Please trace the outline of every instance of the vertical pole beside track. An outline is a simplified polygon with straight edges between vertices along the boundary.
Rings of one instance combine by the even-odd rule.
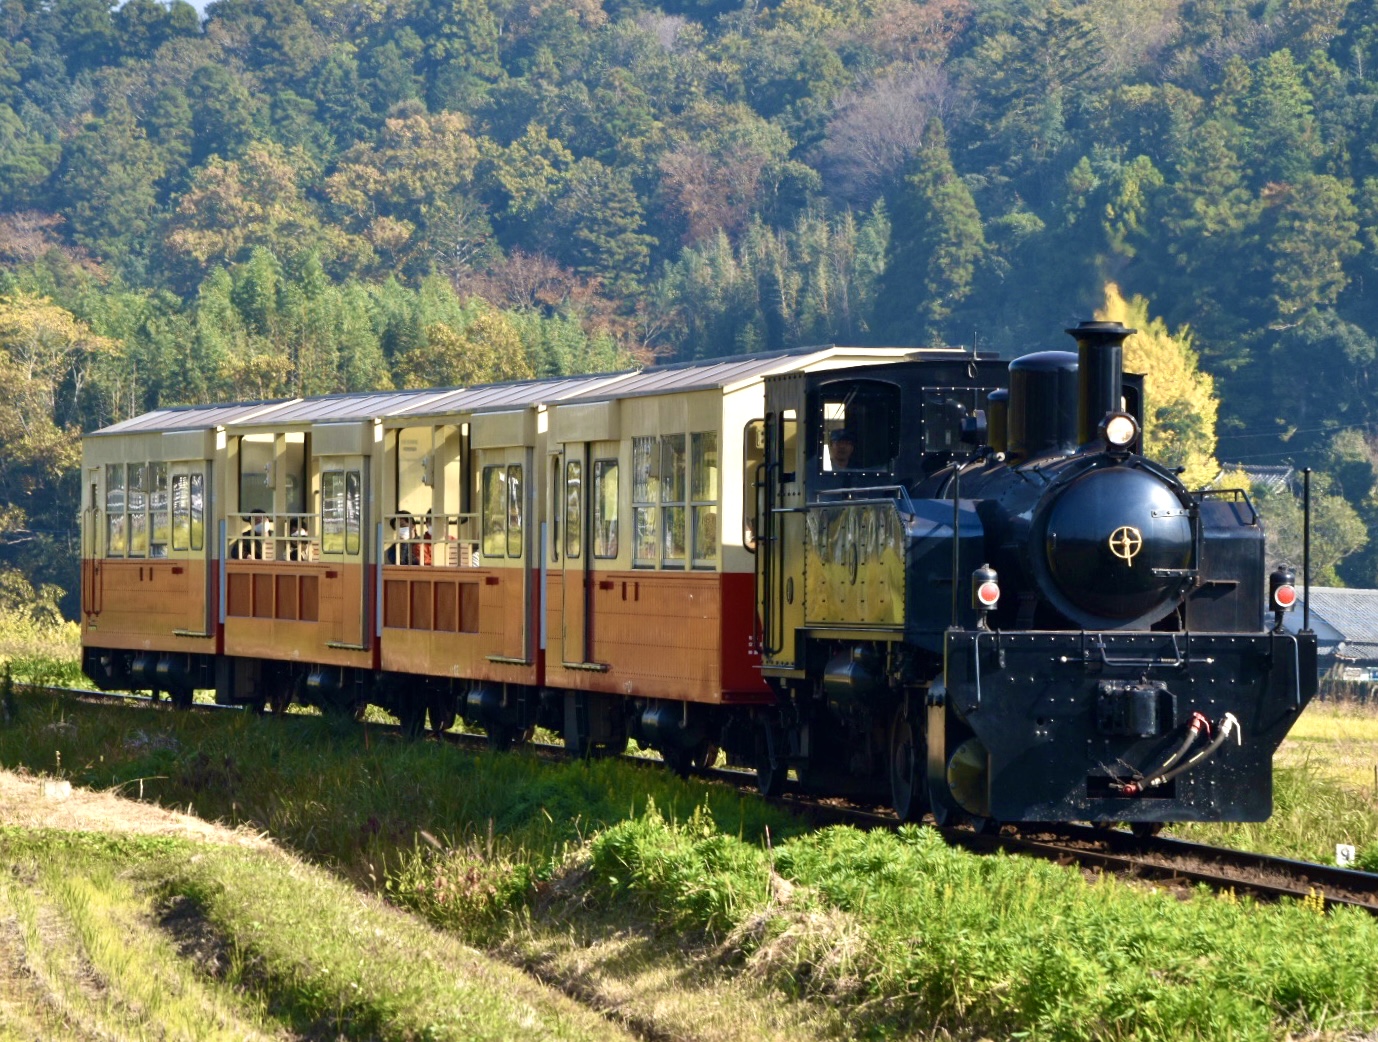
[[[1309,632],[1310,584],[1311,490],[1311,468],[1307,467],[1303,470],[1304,480],[1304,526],[1303,571],[1304,598],[1303,613],[1303,632]]]

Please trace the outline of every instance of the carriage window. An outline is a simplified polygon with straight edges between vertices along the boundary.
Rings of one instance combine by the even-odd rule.
[[[582,535],[582,461],[567,461],[565,468],[565,554],[568,559],[577,559],[580,555]]]
[[[686,556],[686,438],[684,434],[662,435],[660,442],[661,501],[663,509],[663,531],[662,556],[664,563],[678,566],[683,564]]]
[[[150,557],[166,558],[170,533],[168,487],[168,468],[166,463],[151,463],[149,467],[149,511]]]
[[[749,551],[754,552],[756,548],[756,528],[760,506],[757,483],[761,478],[759,472],[765,462],[765,423],[763,419],[757,419],[749,422],[744,429],[742,510],[743,532],[743,546]]]
[[[506,548],[508,557],[521,557],[523,550],[523,484],[521,465],[508,465],[507,470],[507,527]]]
[[[126,527],[125,468],[123,464],[107,464],[106,469],[106,497],[107,529],[106,550],[107,556],[116,557],[126,556]]]
[[[595,460],[593,467],[593,548],[594,556],[601,559],[615,558],[618,553],[618,461],[610,459]]]
[[[327,471],[322,473],[321,552],[335,554],[358,554],[361,549],[361,472],[357,470]]]
[[[239,440],[239,512],[245,514],[258,510],[268,514],[274,513],[275,455],[275,436],[271,434],[243,435]]]
[[[715,564],[718,550],[718,490],[719,472],[717,432],[701,432],[692,434],[692,476],[690,493],[693,525],[693,563],[710,565]]]
[[[205,519],[204,477],[200,471],[190,475],[190,487],[189,491],[190,505],[190,526],[191,548],[195,552],[204,549]]]
[[[345,471],[345,549],[348,554],[358,554],[361,549],[361,522],[362,518],[361,505],[362,501],[361,490],[361,472],[357,470]]]
[[[506,537],[506,498],[504,477],[505,467],[489,466],[483,469],[482,492],[483,516],[483,535],[482,554],[488,558],[500,557],[505,553]]]
[[[823,472],[862,470],[891,470],[899,450],[899,423],[901,396],[899,386],[869,379],[831,382],[821,389],[815,441],[810,450],[820,461]]]
[[[483,518],[483,556],[491,558],[521,556],[523,551],[524,512],[522,467],[518,464],[503,466],[488,466],[483,469],[482,486]]]
[[[191,510],[190,477],[185,474],[178,474],[172,478],[172,549],[184,551],[190,549],[191,539]]]
[[[659,525],[658,506],[660,495],[657,465],[659,460],[658,441],[655,437],[632,438],[633,487],[632,494],[634,535],[633,558],[635,564],[654,564],[657,558]]]
[[[129,557],[146,557],[148,546],[147,486],[148,478],[148,465],[143,463],[127,465],[127,486]]]
[[[430,513],[433,508],[435,430],[430,427],[403,428],[397,432],[396,475],[396,496],[399,513],[419,515]]]

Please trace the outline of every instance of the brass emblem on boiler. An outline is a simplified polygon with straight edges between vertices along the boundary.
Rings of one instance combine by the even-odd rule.
[[[1109,538],[1109,547],[1115,556],[1125,561],[1128,566],[1132,568],[1132,562],[1142,549],[1143,539],[1141,532],[1136,527],[1125,525],[1115,530]]]

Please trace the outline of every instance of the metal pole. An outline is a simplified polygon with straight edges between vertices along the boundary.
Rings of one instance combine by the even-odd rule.
[[[955,629],[958,623],[959,550],[960,494],[960,478],[962,469],[960,464],[956,464],[954,468],[953,487],[953,528],[952,539],[953,543],[952,560],[952,588],[951,627]]]
[[[1303,632],[1309,632],[1310,581],[1311,491],[1311,468],[1307,467],[1303,470],[1304,480],[1304,533],[1303,566],[1304,602],[1303,613]]]

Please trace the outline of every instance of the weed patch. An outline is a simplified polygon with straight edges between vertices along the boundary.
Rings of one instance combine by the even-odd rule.
[[[790,994],[855,1004],[854,1027],[877,1038],[921,1024],[1007,1037],[1023,1032],[1056,1039],[1267,1039],[1294,1025],[1334,1024],[1348,1012],[1378,1009],[1378,925],[1362,913],[1325,914],[1301,904],[1262,907],[1202,893],[1189,901],[1106,882],[1088,884],[1074,869],[1006,857],[975,857],[948,847],[932,829],[908,827],[895,834],[839,828],[790,839],[771,850],[716,833],[699,818],[677,825],[654,812],[614,826],[592,840],[591,884],[610,901],[631,899],[682,929],[690,925],[721,937],[724,956]],[[1372,1012],[1353,1015],[1356,1027],[1371,1026]]]

